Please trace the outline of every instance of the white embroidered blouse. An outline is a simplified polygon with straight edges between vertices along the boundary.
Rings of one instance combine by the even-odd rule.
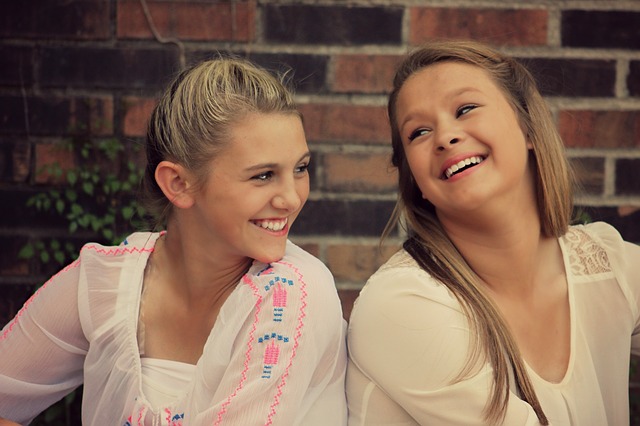
[[[106,247],[95,244],[85,245],[78,259],[49,280],[25,305],[16,317],[0,333],[0,416],[26,425],[40,412],[83,383],[83,425],[346,425],[346,404],[344,390],[344,374],[346,366],[345,325],[332,275],[321,262],[288,241],[284,258],[270,265],[255,262],[223,305],[200,358],[184,391],[169,403],[154,407],[143,392],[141,360],[136,334],[144,269],[159,233],[135,233],[118,247]]]
[[[399,251],[368,281],[355,305],[351,315],[348,335],[349,361],[347,376],[347,391],[349,406],[349,425],[428,425],[467,426],[484,424],[483,412],[492,384],[492,368],[487,363],[472,377],[456,383],[452,382],[465,363],[470,340],[468,324],[458,302],[449,290],[422,270],[406,251]],[[544,411],[552,425],[600,426],[629,425],[628,387],[630,352],[640,354],[640,247],[623,241],[617,231],[603,222],[573,227],[560,239],[569,291],[571,329],[570,361],[564,378],[558,383],[546,382],[529,367],[528,372]],[[503,425],[539,425],[533,409],[512,391]]]

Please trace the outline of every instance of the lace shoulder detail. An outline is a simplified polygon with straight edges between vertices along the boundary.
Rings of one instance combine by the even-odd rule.
[[[564,237],[568,251],[568,257],[572,273],[577,276],[581,276],[592,275],[611,272],[612,268],[607,253],[602,246],[585,231],[576,227],[571,227]]]
[[[402,267],[419,267],[416,261],[412,258],[410,254],[403,249],[401,249],[390,257],[389,260],[378,269],[378,272],[381,272],[390,269]]]

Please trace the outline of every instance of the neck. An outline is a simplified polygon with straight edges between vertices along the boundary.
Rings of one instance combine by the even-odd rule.
[[[158,240],[154,254],[154,261],[168,286],[173,287],[176,294],[181,294],[187,304],[194,307],[200,306],[205,307],[218,304],[223,299],[236,287],[241,278],[247,271],[253,260],[249,258],[223,258],[210,253],[205,249],[192,243],[192,239],[181,236],[180,230],[169,225],[167,233]]]
[[[442,225],[452,241],[470,266],[491,291],[503,293],[520,293],[532,291],[537,283],[543,282],[546,274],[558,272],[558,267],[562,268],[558,242],[555,238],[544,237],[541,232],[541,223],[536,209],[515,209],[513,213],[494,216],[487,215],[483,216],[474,216],[475,223],[441,220]]]

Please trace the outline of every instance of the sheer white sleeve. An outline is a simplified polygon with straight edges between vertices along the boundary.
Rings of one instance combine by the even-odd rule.
[[[28,300],[13,320],[6,324],[0,334],[0,416],[26,425],[39,413],[81,384],[83,379],[83,363],[88,345],[81,328],[78,311],[78,282],[80,261],[75,261],[50,279]]]

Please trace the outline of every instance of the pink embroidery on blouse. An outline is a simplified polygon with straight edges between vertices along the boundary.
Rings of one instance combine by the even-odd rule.
[[[145,414],[146,410],[145,407],[141,407],[138,414],[137,425],[140,426],[145,426],[143,425],[143,421]]]
[[[245,382],[247,379],[247,374],[253,348],[253,343],[255,339],[255,333],[259,319],[259,315],[261,311],[262,297],[257,286],[246,275],[242,278],[244,283],[250,286],[256,299],[254,318],[250,332],[245,355],[244,368],[241,374],[241,378],[239,383],[235,390],[222,405],[221,409],[217,414],[217,419],[214,425],[218,425],[221,423],[223,415],[227,412],[227,409],[231,402],[243,387]]]
[[[277,387],[277,392],[274,397],[274,401],[270,407],[270,411],[265,426],[272,425],[276,410],[280,402],[281,397],[288,378],[293,361],[296,355],[300,337],[304,326],[304,319],[306,316],[305,310],[307,305],[306,300],[307,295],[305,282],[302,275],[296,267],[289,263],[278,262],[294,270],[298,276],[298,279],[300,283],[301,301],[301,305],[298,318],[298,324],[296,328],[296,332],[291,356],[288,364]]]

